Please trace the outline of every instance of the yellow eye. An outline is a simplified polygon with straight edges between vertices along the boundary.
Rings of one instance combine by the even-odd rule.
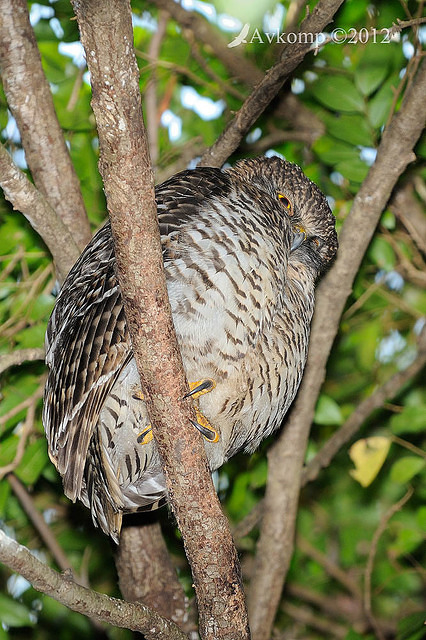
[[[278,193],[278,197],[282,205],[288,210],[290,216],[291,215],[293,214],[292,208],[292,204],[288,198],[282,194],[280,193]]]

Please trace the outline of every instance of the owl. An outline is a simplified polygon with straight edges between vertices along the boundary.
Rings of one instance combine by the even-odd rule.
[[[223,170],[205,167],[180,172],[155,188],[166,280],[174,323],[188,382],[188,396],[194,400],[197,420],[187,426],[200,430],[212,472],[241,450],[252,453],[262,440],[278,429],[299,387],[307,356],[316,280],[334,257],[338,248],[334,217],[323,193],[296,165],[277,157],[259,157],[238,162],[233,168]],[[46,331],[46,359],[49,369],[44,398],[43,421],[48,442],[49,455],[63,479],[64,493],[73,501],[80,499],[91,511],[94,523],[118,543],[123,514],[156,508],[166,500],[166,486],[136,366],[115,267],[114,247],[109,221],[95,235],[70,272],[58,296]]]

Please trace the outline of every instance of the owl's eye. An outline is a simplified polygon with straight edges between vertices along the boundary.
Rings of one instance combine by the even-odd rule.
[[[293,210],[291,201],[284,195],[280,193],[278,193],[278,197],[281,203],[284,207],[288,211],[289,215],[293,215]]]

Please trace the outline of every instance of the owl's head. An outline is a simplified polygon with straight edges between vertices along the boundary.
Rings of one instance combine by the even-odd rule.
[[[239,161],[229,172],[240,177],[252,185],[278,200],[283,210],[283,214],[289,217],[296,239],[293,245],[294,256],[307,256],[314,262],[319,270],[325,267],[336,255],[338,244],[334,218],[326,198],[319,188],[305,175],[299,166],[278,157],[258,157],[250,159]]]

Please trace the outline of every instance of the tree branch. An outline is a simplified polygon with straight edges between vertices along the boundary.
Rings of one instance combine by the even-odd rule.
[[[342,229],[339,240],[340,248],[336,262],[318,288],[316,309],[312,326],[309,358],[298,395],[281,436],[268,453],[269,468],[263,520],[249,597],[253,638],[259,640],[268,639],[293,550],[293,541],[301,473],[309,431],[313,416],[317,397],[325,375],[325,365],[339,325],[339,320],[347,297],[351,292],[353,280],[372,236],[382,211],[398,178],[415,157],[412,150],[422,131],[426,113],[424,94],[426,87],[426,64],[423,60],[412,86],[407,92],[402,105],[383,135],[375,161],[355,198],[351,212]]]
[[[106,622],[115,626],[142,632],[147,640],[187,640],[187,636],[172,622],[161,617],[158,613],[139,603],[135,604],[107,596],[79,585],[69,578],[68,574],[59,574],[36,558],[28,549],[7,536],[4,532],[0,529],[0,561],[13,570],[17,572],[29,581],[35,589],[53,598],[64,605],[95,620]]]
[[[185,632],[197,630],[193,620],[189,620],[187,599],[179,581],[163,538],[160,523],[156,520],[150,520],[159,516],[157,511],[147,522],[148,514],[141,515],[145,521],[142,525],[132,525],[123,527],[116,556],[116,564],[119,577],[119,584],[121,593],[126,600],[132,602],[136,601],[141,602],[152,608],[165,617],[175,622]]]
[[[72,566],[62,548],[58,543],[55,537],[43,517],[41,513],[37,510],[31,497],[28,493],[26,488],[14,474],[8,474],[7,480],[13,491],[48,549],[52,555],[59,568],[63,571],[69,570]]]
[[[248,637],[248,625],[238,560],[227,520],[223,514],[210,476],[202,438],[190,425],[190,404],[182,399],[188,389],[171,317],[164,274],[153,182],[141,112],[137,64],[134,56],[130,5],[128,1],[73,0],[73,6],[76,13],[92,79],[92,104],[97,122],[100,144],[100,168],[104,183],[115,244],[118,274],[135,355],[157,445],[163,461],[170,501],[183,537],[187,555],[192,568],[199,609],[201,638],[218,639],[223,638],[242,640]]]
[[[199,166],[221,166],[239,145],[242,139],[280,90],[292,71],[300,64],[304,57],[311,49],[311,43],[309,38],[296,38],[296,44],[284,44],[280,61],[267,72],[218,139],[202,156]],[[311,13],[305,18],[301,25],[298,34],[313,34],[314,39],[332,19],[343,0],[320,0]]]
[[[26,349],[21,349],[8,354],[0,354],[0,374],[12,366],[16,366],[28,361],[44,360],[45,356],[45,350],[42,348],[24,348]]]
[[[252,88],[262,82],[264,78],[264,71],[260,69],[246,56],[241,53],[239,49],[227,47],[228,43],[220,32],[197,13],[185,10],[180,4],[170,0],[151,0],[152,4],[167,11],[175,21],[179,23],[184,30],[184,35],[188,38],[188,31],[200,42],[208,46],[229,72],[231,79],[237,79],[248,87]],[[295,129],[301,128],[302,122],[307,125],[314,139],[320,135],[324,128],[323,124],[319,118],[299,100],[292,93],[288,92],[281,99],[274,116],[278,119],[289,121]],[[200,60],[200,66],[203,66]]]
[[[65,277],[79,256],[80,252],[73,236],[64,223],[56,214],[54,210],[45,197],[30,181],[26,176],[15,164],[4,146],[0,144],[0,184],[4,192],[5,198],[10,201],[14,209],[18,210],[24,215],[46,244],[52,254],[59,280],[63,281]]]
[[[75,242],[81,251],[90,240],[91,233],[81,193],[78,179],[73,167],[55,111],[49,85],[42,67],[40,55],[32,28],[29,21],[27,0],[0,0],[0,65],[4,89],[10,109],[18,125],[27,162],[36,186],[45,197],[67,228],[72,232]]]

